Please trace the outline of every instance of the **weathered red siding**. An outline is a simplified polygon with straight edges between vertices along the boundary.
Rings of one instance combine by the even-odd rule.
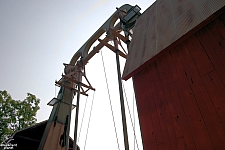
[[[210,150],[214,149],[218,150],[225,149],[225,25],[225,14],[203,28],[186,40],[172,49],[169,50],[165,55],[161,56],[133,77],[136,96],[144,145],[144,150],[157,150],[166,149],[170,150],[183,149],[191,149]]]

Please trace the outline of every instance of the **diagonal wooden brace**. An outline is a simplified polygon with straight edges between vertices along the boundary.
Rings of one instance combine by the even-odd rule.
[[[116,48],[115,47],[100,39],[98,39],[99,42],[103,44],[107,47],[114,52],[115,52]],[[125,54],[119,50],[118,51],[120,56],[124,57],[126,60],[127,55],[126,57],[126,54]]]
[[[125,43],[129,42],[131,41],[127,38],[129,37],[125,37],[118,32],[117,33],[114,29],[110,28],[109,27],[110,32],[113,32],[111,33],[120,39]]]
[[[69,86],[62,83],[60,83],[56,81],[55,83],[58,85],[62,86],[70,90],[75,90],[73,91],[77,92],[79,91],[74,88]],[[84,92],[79,92],[83,95],[87,96],[89,95]]]
[[[63,75],[61,76],[68,80],[77,84],[80,83],[78,81],[68,77],[65,75]],[[95,91],[95,89],[91,86],[87,85],[83,83],[81,83],[81,87],[82,86]]]

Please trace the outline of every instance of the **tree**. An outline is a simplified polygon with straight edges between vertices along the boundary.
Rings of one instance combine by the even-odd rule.
[[[19,100],[13,100],[9,93],[5,90],[4,91],[0,91],[0,143],[1,143],[8,138],[15,132],[24,128],[26,128],[36,123],[37,119],[36,118],[35,119],[37,111],[41,108],[37,105],[39,105],[40,101],[35,95],[28,93],[27,92],[27,96],[23,101]]]

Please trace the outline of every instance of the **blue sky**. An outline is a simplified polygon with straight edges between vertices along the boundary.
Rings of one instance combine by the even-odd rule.
[[[40,109],[37,115],[38,122],[48,119],[52,108],[46,105],[56,94],[59,89],[55,87],[54,81],[60,79],[64,68],[63,63],[68,63],[74,54],[97,29],[116,11],[116,7],[120,7],[124,4],[138,5],[142,8],[141,12],[147,9],[154,1],[150,0],[114,0],[74,1],[70,0],[62,1],[51,0],[47,1],[41,0],[37,1],[33,0],[0,0],[0,66],[1,70],[0,77],[0,90],[7,90],[14,99],[24,99],[28,92],[34,94],[41,99]],[[86,67],[87,75],[88,79],[96,89],[91,121],[85,148],[87,149],[118,149],[114,130],[105,80],[100,53],[90,60]],[[119,97],[117,81],[115,55],[109,50],[105,48],[102,51],[104,57],[107,75],[109,82],[110,93],[117,130],[120,149],[123,149],[122,127],[120,113]],[[90,92],[87,103],[87,108],[78,144],[84,149],[87,130],[87,126],[88,118],[93,92]],[[133,98],[132,81],[128,79],[124,84],[127,91],[126,94],[131,111],[133,108]],[[130,149],[137,149],[134,143],[133,131],[130,123],[128,123],[129,135]],[[142,149],[137,117],[136,115],[135,126],[137,134],[139,149]],[[80,117],[83,113],[83,107],[86,101],[86,97],[81,97]],[[71,136],[73,139],[74,118],[75,109],[71,121]],[[121,70],[125,62],[121,57]],[[131,121],[127,113],[128,122]],[[136,114],[136,108],[133,112]]]

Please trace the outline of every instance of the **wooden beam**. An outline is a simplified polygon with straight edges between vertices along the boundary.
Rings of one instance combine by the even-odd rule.
[[[68,77],[66,75],[62,75],[62,77],[66,78],[68,80],[77,84],[78,84],[78,81]],[[81,87],[82,86],[95,91],[95,89],[94,88],[83,83],[81,83]]]
[[[126,42],[131,41],[126,37],[125,37],[118,32],[117,33],[114,29],[110,28],[109,29],[110,31],[120,39],[125,43],[128,43]]]
[[[82,60],[84,63],[85,64],[97,53],[99,52],[104,45],[101,43],[98,44],[98,45],[94,47],[92,51],[89,52],[87,56],[85,56]],[[109,41],[111,37],[105,37],[103,40],[108,42]]]
[[[83,62],[86,63],[97,53],[99,52],[104,45],[105,44],[99,43],[98,45],[93,48],[93,50],[88,53],[88,55],[83,58]],[[107,42],[111,40],[113,37],[113,35],[107,35],[103,40],[103,41]],[[118,29],[120,28],[119,25],[120,27],[119,23],[114,27],[115,28],[111,30]],[[121,30],[117,30],[119,31],[116,33],[120,34],[118,33],[122,31]]]
[[[109,48],[110,50],[115,51],[117,49],[115,47],[100,39],[97,40],[105,46]]]
[[[18,138],[19,138],[31,141],[39,143],[41,142],[38,140],[27,137],[19,135],[15,136]]]
[[[76,90],[76,89],[66,85],[58,82],[56,81],[55,83],[68,89],[72,90],[76,92],[78,92],[78,90]],[[79,92],[83,95],[87,96],[89,95],[84,92]]]
[[[114,52],[115,52],[116,48],[115,47],[100,39],[98,39],[98,41],[107,47]],[[127,55],[126,57],[126,54],[125,54],[119,50],[117,51],[119,51],[119,55],[122,57],[126,59]]]

